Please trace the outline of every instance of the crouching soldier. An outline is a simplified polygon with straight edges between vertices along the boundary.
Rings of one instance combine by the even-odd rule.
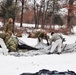
[[[52,46],[50,52],[47,54],[53,54],[55,49],[56,49],[56,46],[58,48],[57,53],[58,54],[62,53],[61,52],[61,49],[62,43],[64,40],[64,38],[59,34],[53,32],[51,33],[52,37],[50,40],[50,44],[52,44]],[[53,42],[55,43],[52,43]]]
[[[38,35],[38,41],[41,42],[42,40],[42,43],[44,38],[47,42],[47,45],[49,45],[48,38],[49,40],[49,37],[46,32],[40,32]]]
[[[1,33],[0,34],[0,39],[1,37],[4,41],[6,45],[10,52],[11,51],[16,51],[18,40],[14,37],[12,37],[13,31],[14,30],[13,25],[13,19],[11,18],[9,18],[8,21],[4,26],[3,32]],[[16,44],[16,42],[17,42],[17,43]]]
[[[9,52],[14,51],[18,50],[17,49],[18,42],[17,38],[12,36],[12,32],[10,31],[9,30],[7,34],[6,32],[6,38],[4,39],[5,41],[5,43],[7,47],[9,50]]]
[[[4,32],[0,33],[0,43],[2,50],[3,54],[6,55],[7,55],[9,50],[6,45],[6,43],[11,36],[10,31],[7,33]]]
[[[11,31],[7,31],[9,32],[5,34],[7,35],[4,36],[6,36],[4,40],[6,45],[9,50],[9,52],[14,51],[16,51],[17,50],[18,42],[17,38],[12,36],[12,32]]]

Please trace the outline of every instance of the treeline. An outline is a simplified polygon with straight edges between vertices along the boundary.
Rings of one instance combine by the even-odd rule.
[[[29,23],[34,23],[36,28],[40,27],[38,26],[41,25],[41,28],[44,28],[48,26],[51,28],[51,25],[56,25],[56,24],[61,26],[65,24],[65,26],[66,24],[68,28],[72,27],[72,25],[76,25],[75,18],[76,18],[75,15],[76,15],[75,12],[76,8],[75,4],[76,6],[76,1],[74,0],[41,0],[40,3],[37,3],[37,0],[4,0],[0,2],[0,16],[3,20],[4,24],[10,16],[11,17],[12,17],[15,23],[16,22],[20,22],[21,24],[20,25],[22,28],[22,23]],[[68,13],[63,15],[61,12],[60,14],[61,9],[64,9],[62,8],[66,8],[68,12],[66,12]]]

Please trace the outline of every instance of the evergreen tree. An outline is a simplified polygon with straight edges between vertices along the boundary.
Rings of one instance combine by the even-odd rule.
[[[14,0],[3,0],[1,5],[0,18],[1,16],[4,20],[5,21],[9,19],[7,18],[11,18],[10,17],[14,19],[16,16],[18,10],[18,6],[16,9]]]

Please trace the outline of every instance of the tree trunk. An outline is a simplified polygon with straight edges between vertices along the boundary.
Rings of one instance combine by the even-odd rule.
[[[21,22],[20,27],[22,27],[23,20],[23,16],[24,4],[24,0],[22,0],[22,6],[21,17]]]
[[[45,24],[47,27],[46,22],[47,13],[49,2],[48,0],[47,3],[45,13],[45,18],[44,22],[45,20]]]
[[[44,28],[45,22],[44,23],[45,18],[44,20],[45,16],[45,0],[43,0],[42,9],[43,7],[42,14],[42,28]]]
[[[38,8],[38,4],[37,7],[37,29],[39,25],[39,15]]]
[[[67,23],[69,28],[72,26],[71,23],[73,15],[73,10],[75,9],[72,8],[74,1],[75,0],[69,0],[69,5],[68,14]]]
[[[17,0],[15,1],[15,5],[14,14],[15,15],[13,19],[13,29],[14,27],[16,15],[16,10]],[[13,32],[14,34],[14,29]]]
[[[35,24],[35,28],[37,28],[37,17],[36,10],[35,5],[36,7],[36,1],[34,0],[34,16]]]
[[[53,9],[51,17],[51,20],[50,29],[52,24],[53,26],[53,20],[55,12],[55,0],[53,0]]]

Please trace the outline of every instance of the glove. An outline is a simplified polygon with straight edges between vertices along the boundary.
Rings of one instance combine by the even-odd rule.
[[[49,46],[49,43],[46,44]]]
[[[66,41],[64,37],[62,40],[62,44],[65,40]]]

